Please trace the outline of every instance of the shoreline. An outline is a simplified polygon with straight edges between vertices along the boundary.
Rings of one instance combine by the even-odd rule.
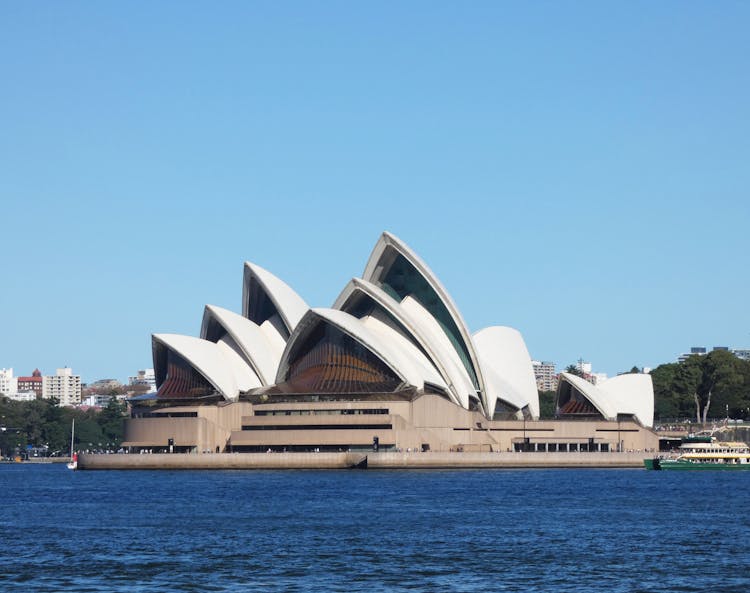
[[[357,469],[479,469],[486,468],[509,469],[610,468],[644,468],[643,460],[652,457],[655,453],[639,452],[613,453],[582,452],[574,453],[555,453],[529,452],[517,453],[433,452],[364,452],[274,453],[166,454],[79,454],[78,470],[194,470],[198,469],[215,470],[226,470]]]

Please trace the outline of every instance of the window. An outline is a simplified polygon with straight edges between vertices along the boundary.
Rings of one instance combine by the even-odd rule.
[[[381,360],[371,351],[348,335],[330,324],[319,323],[310,333],[298,348],[297,356],[293,355],[286,376],[286,381],[295,393],[342,393],[387,392],[396,391],[402,384],[401,379]]]
[[[386,274],[377,282],[382,289],[400,302],[407,296],[411,296],[421,304],[436,320],[452,344],[459,356],[471,379],[475,389],[479,389],[478,380],[472,364],[470,354],[452,314],[447,308],[445,304],[426,279],[401,253],[395,255],[390,266],[386,266]]]

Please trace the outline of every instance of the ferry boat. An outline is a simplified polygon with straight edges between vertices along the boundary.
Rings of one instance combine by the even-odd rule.
[[[667,456],[644,459],[645,469],[656,470],[750,470],[750,447],[744,442],[719,442],[715,437],[707,436],[692,436],[683,439],[676,456]]]

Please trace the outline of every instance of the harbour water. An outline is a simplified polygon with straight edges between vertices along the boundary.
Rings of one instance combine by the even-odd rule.
[[[119,592],[188,591],[192,592],[317,591],[365,592],[396,591],[684,592],[695,591],[747,592],[750,588],[749,513],[750,472],[650,472],[643,470],[317,471],[133,471],[70,472],[62,465],[14,465],[0,465],[0,592]]]

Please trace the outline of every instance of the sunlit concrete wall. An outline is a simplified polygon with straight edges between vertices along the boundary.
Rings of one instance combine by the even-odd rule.
[[[427,448],[435,452],[509,452],[528,439],[527,445],[534,451],[549,443],[570,444],[571,449],[588,448],[592,442],[596,449],[605,448],[611,451],[645,451],[658,450],[658,437],[653,431],[633,421],[575,420],[523,421],[517,420],[489,421],[480,413],[469,411],[440,396],[427,394],[410,401],[281,402],[253,405],[247,402],[208,406],[184,407],[158,410],[162,414],[194,411],[199,416],[194,418],[134,418],[126,421],[125,446],[158,448],[166,446],[171,437],[177,447],[191,447],[197,452],[233,451],[233,447],[266,447],[276,449],[292,446],[307,447],[368,447],[377,436],[381,445],[406,450]],[[325,411],[358,410],[364,409],[387,409],[388,414],[330,414]],[[277,426],[285,429],[242,430],[243,425],[259,428]],[[256,411],[278,412],[282,415],[255,415]],[[302,411],[311,413],[298,415]]]

